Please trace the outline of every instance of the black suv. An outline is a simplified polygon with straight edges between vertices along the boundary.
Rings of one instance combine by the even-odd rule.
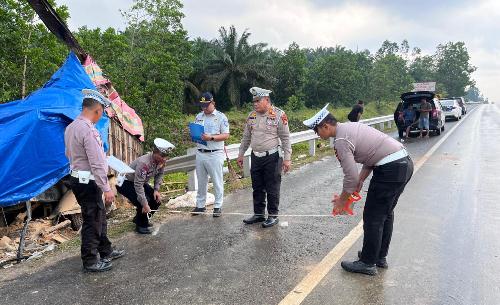
[[[402,119],[402,114],[404,109],[408,108],[408,105],[413,105],[413,108],[417,110],[420,108],[421,99],[425,98],[432,106],[432,110],[429,117],[429,126],[430,130],[435,132],[436,135],[440,135],[442,130],[444,132],[445,117],[440,102],[436,99],[434,99],[435,95],[433,92],[427,91],[418,91],[416,92],[408,92],[401,95],[401,101],[398,105],[394,113],[394,120],[396,123],[398,130],[399,138],[403,138],[405,129],[408,127],[405,124],[404,119]],[[418,123],[420,112],[416,111],[416,119],[417,123],[413,124],[410,130],[410,134],[412,133],[419,132]]]

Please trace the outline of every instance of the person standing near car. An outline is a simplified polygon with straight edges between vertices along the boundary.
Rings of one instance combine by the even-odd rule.
[[[82,92],[84,96],[82,106],[82,112],[72,123],[67,126],[64,134],[65,148],[65,153],[70,163],[70,185],[78,203],[81,207],[83,222],[81,230],[81,256],[83,264],[83,270],[89,272],[100,272],[110,270],[112,266],[111,260],[124,256],[124,251],[113,250],[107,235],[106,211],[102,198],[103,192],[106,205],[111,204],[116,196],[110,186],[107,175],[108,167],[101,137],[95,126],[102,116],[104,109],[110,105],[110,101],[98,92],[86,88]]]
[[[279,202],[281,178],[282,171],[287,172],[291,169],[291,157],[292,151],[290,139],[290,135],[287,116],[284,111],[272,105],[271,100],[269,95],[272,91],[256,87],[253,87],[249,90],[253,97],[253,104],[255,111],[252,111],[247,118],[237,160],[239,166],[242,167],[244,155],[249,146],[252,148],[251,161],[251,176],[253,192],[253,197],[254,215],[242,221],[245,223],[250,224],[263,222],[262,226],[265,228],[275,226],[278,222]],[[266,200],[267,194],[267,203],[268,219],[265,218]],[[280,151],[283,150],[283,158]]]
[[[351,112],[348,115],[348,120],[352,122],[358,122],[360,119],[363,113],[364,107],[364,103],[362,100],[358,100],[357,104],[355,104],[352,108]]]
[[[419,138],[423,138],[422,137],[423,130],[426,130],[426,136],[424,137],[428,138],[430,130],[429,129],[429,121],[430,113],[432,110],[432,105],[425,99],[421,99],[420,107],[419,112],[420,112],[419,121],[419,125],[420,131]]]
[[[327,109],[328,103],[324,108],[311,118],[303,122],[308,128],[312,129],[324,140],[334,137],[334,150],[343,170],[344,176],[342,191],[340,195],[334,194],[332,200],[335,213],[341,213],[352,193],[360,191],[366,178],[373,172],[364,206],[363,217],[363,224],[364,236],[362,249],[358,254],[359,259],[353,262],[344,261],[340,264],[345,271],[373,275],[377,274],[377,267],[388,268],[386,257],[387,256],[393,230],[394,216],[394,209],[400,196],[413,173],[413,163],[403,145],[388,135],[364,124],[358,123],[338,123],[336,119]],[[362,163],[363,167],[359,173],[356,163]]]
[[[404,125],[406,128],[406,133],[405,138],[408,139],[409,137],[410,130],[411,126],[415,123],[416,119],[416,114],[412,104],[409,104],[407,108],[403,111],[403,115]]]
[[[134,160],[129,166],[136,172],[125,175],[126,179],[121,186],[116,186],[118,192],[127,198],[136,208],[136,215],[133,220],[136,225],[136,232],[140,234],[151,234],[152,232],[149,217],[153,215],[161,203],[160,187],[163,180],[164,170],[169,152],[176,147],[168,141],[160,138],[155,138],[153,152],[148,153]],[[151,177],[154,177],[153,188],[148,183]]]
[[[220,217],[222,212],[222,208],[224,193],[223,166],[224,166],[224,141],[229,138],[229,123],[226,115],[215,108],[215,102],[210,92],[205,92],[201,97],[199,103],[202,110],[196,117],[195,123],[204,126],[204,132],[201,137],[202,141],[206,141],[206,144],[197,143],[196,164],[196,172],[198,183],[198,187],[196,199],[196,206],[192,211],[194,217],[200,213],[204,213],[206,209],[205,207],[208,188],[208,176],[210,176],[213,182],[215,197],[213,217]]]

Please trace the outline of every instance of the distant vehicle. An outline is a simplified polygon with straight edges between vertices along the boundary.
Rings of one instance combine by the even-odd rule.
[[[401,120],[403,110],[408,108],[408,105],[412,105],[415,110],[421,109],[420,108],[421,99],[425,98],[432,106],[432,110],[429,119],[429,129],[434,132],[435,135],[440,135],[445,128],[445,116],[440,103],[433,92],[429,91],[419,91],[415,92],[408,92],[401,95],[401,101],[398,105],[394,113],[394,119],[398,128],[399,137],[402,139],[407,126],[405,126],[404,120]],[[417,122],[411,125],[410,130],[410,135],[413,134],[419,133],[418,122],[420,112],[416,110],[416,118]]]
[[[452,118],[457,121],[461,119],[463,113],[462,108],[459,104],[458,100],[456,99],[441,99],[440,102],[442,106],[444,114],[445,114],[445,118]]]
[[[463,97],[452,97],[450,98],[445,98],[448,99],[453,99],[457,100],[458,103],[462,109],[462,115],[464,115],[468,112],[467,111],[465,100]]]

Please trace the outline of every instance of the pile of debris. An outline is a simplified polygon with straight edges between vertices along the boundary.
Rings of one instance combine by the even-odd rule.
[[[196,207],[196,200],[197,192],[195,191],[189,191],[184,194],[180,196],[170,199],[166,205],[169,209],[186,208]],[[214,204],[215,198],[214,194],[210,193],[207,193],[206,202],[206,206],[209,206]]]
[[[41,257],[45,252],[54,250],[56,246],[73,238],[79,234],[79,232],[71,230],[71,220],[65,220],[55,225],[52,220],[46,218],[44,219],[38,219],[30,221],[26,232],[24,248],[21,258],[30,260]],[[0,267],[6,268],[10,267],[17,262],[18,250],[20,242],[20,233],[23,229],[24,223],[25,213],[20,213],[12,224],[7,227],[0,227]]]

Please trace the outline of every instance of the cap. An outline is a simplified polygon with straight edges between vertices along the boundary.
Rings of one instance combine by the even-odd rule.
[[[304,121],[303,120],[303,124],[307,126],[308,128],[313,129],[319,125],[326,117],[329,113],[330,112],[326,108],[330,105],[328,104],[327,103],[325,107],[318,112],[312,117]]]
[[[155,138],[154,143],[155,147],[163,154],[167,154],[170,150],[174,149],[175,147],[173,144],[166,140],[161,138]]]
[[[82,92],[83,96],[84,94],[84,99],[87,98],[93,99],[103,105],[105,108],[110,106],[111,105],[111,101],[107,98],[97,91],[90,89],[83,89]]]
[[[272,91],[270,90],[265,89],[257,87],[253,87],[249,90],[252,95],[252,99],[254,100],[259,99],[262,97],[268,97],[269,95]]]
[[[200,99],[199,104],[202,107],[207,107],[213,100],[213,96],[210,92],[206,92],[204,93],[203,93]]]

